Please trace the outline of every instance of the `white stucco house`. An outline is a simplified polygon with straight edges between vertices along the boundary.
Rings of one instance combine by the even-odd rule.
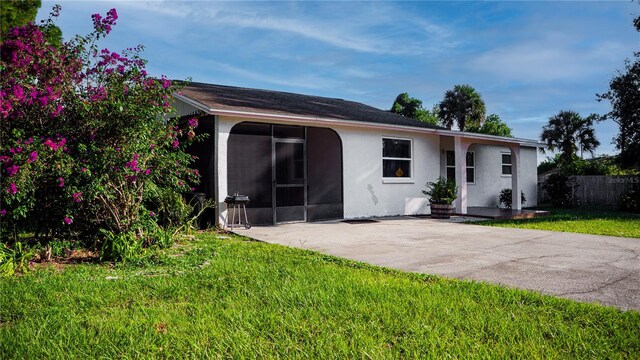
[[[219,205],[215,211],[214,222],[223,223],[227,213],[224,200],[228,194],[239,193],[249,195],[251,202],[246,209],[253,224],[274,224],[286,222],[360,218],[382,216],[428,214],[430,210],[428,200],[422,193],[426,183],[443,176],[455,179],[459,187],[456,212],[464,215],[470,207],[497,207],[500,190],[512,187],[514,195],[524,191],[528,206],[536,205],[537,178],[536,173],[538,143],[534,140],[502,137],[455,131],[424,123],[359,103],[338,99],[263,90],[197,83],[191,83],[174,96],[178,116],[197,116],[200,120],[199,131],[209,133],[208,139],[194,146],[192,151],[199,157],[196,164],[202,176],[202,182],[197,190],[216,200]],[[520,196],[513,196],[513,209],[521,209]]]

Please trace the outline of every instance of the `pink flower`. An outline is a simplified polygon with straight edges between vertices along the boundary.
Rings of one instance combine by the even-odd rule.
[[[156,214],[152,211],[150,211],[149,215],[152,217],[156,216]]]
[[[84,173],[88,171],[89,170],[85,167],[84,167],[80,170]]]
[[[78,203],[82,201],[82,192],[77,192],[73,194],[72,193],[73,200]]]
[[[15,175],[19,170],[19,166],[15,165],[12,165],[8,167],[7,166],[6,170],[8,174],[9,177],[11,177]]]
[[[197,127],[198,125],[198,119],[194,118],[193,118],[188,121],[188,125],[193,128]]]
[[[68,217],[64,217],[63,222],[68,225],[72,224],[73,222],[73,220],[72,219]]]
[[[58,182],[58,186],[60,187],[64,187],[64,185],[65,183],[63,178],[61,177],[60,176],[57,180]]]
[[[48,138],[44,141],[44,145],[48,147],[52,150],[55,151],[59,148],[59,144],[58,143],[53,141],[52,139]]]
[[[38,101],[40,105],[40,106],[44,107],[48,105],[49,101],[49,99],[45,96],[43,96],[39,98]]]
[[[178,148],[179,145],[179,141],[178,140],[174,140],[172,144],[172,145],[174,149]]]
[[[151,169],[149,168],[144,171],[144,175],[149,175],[151,171]]]
[[[18,189],[15,183],[10,183],[8,188],[5,190],[10,194],[16,194],[18,190]]]
[[[1,209],[0,212],[0,216],[5,216],[7,212],[7,210],[5,209]]]
[[[14,84],[13,91],[14,95],[18,101],[22,102],[25,98],[25,95],[22,87],[18,84],[16,84],[15,86]]]
[[[37,161],[38,157],[38,152],[36,151],[32,151],[34,152],[31,152],[27,160],[28,163],[35,162],[33,161]]]

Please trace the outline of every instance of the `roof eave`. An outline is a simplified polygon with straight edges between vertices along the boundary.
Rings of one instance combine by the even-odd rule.
[[[295,121],[302,124],[316,126],[320,123],[328,125],[339,125],[375,129],[379,129],[408,131],[439,135],[459,137],[503,143],[514,144],[527,147],[541,147],[544,145],[534,140],[518,138],[513,138],[482,134],[443,129],[438,129],[391,124],[372,123],[360,121],[349,120],[311,116],[270,113],[213,108],[180,94],[174,94],[174,97],[190,105],[211,115],[221,115],[238,118],[246,118],[276,121]]]

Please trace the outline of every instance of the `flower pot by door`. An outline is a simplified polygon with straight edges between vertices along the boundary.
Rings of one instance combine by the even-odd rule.
[[[435,204],[431,203],[431,216],[432,218],[443,219],[449,219],[454,209],[453,205],[447,204]]]

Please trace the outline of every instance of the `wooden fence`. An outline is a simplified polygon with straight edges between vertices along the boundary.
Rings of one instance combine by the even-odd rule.
[[[578,185],[575,190],[578,204],[583,205],[593,205],[616,206],[621,195],[630,190],[634,184],[640,185],[640,175],[611,176],[607,175],[578,175],[574,177]],[[550,203],[548,195],[543,190],[542,186],[548,175],[538,176],[538,204],[546,204]]]

